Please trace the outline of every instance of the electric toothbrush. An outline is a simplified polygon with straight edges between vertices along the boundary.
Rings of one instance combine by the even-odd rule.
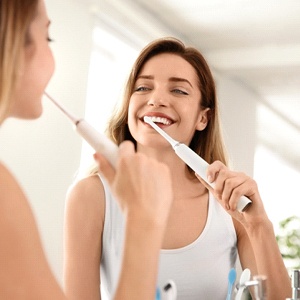
[[[118,149],[117,145],[108,138],[108,137],[94,129],[87,121],[82,118],[78,118],[73,115],[69,112],[60,104],[47,93],[44,91],[44,95],[54,103],[71,121],[74,125],[75,129],[83,139],[87,141],[90,146],[96,151],[104,155],[108,160],[112,166],[116,167],[116,165],[118,154]]]
[[[176,300],[177,298],[177,288],[175,282],[172,280],[168,280],[167,284],[163,287],[162,294],[162,300]]]
[[[170,143],[174,150],[177,155],[210,186],[214,189],[214,184],[209,182],[208,183],[206,172],[209,164],[204,160],[196,153],[186,145],[177,141],[172,138],[163,130],[152,121],[150,117],[144,116],[144,121],[150,125],[161,135]],[[237,210],[241,212],[245,211],[248,205],[252,203],[251,200],[244,196],[242,196],[239,201],[237,205]]]
[[[241,274],[238,287],[238,291],[235,297],[235,300],[241,300],[243,295],[244,289],[246,288],[245,283],[249,281],[251,277],[251,273],[250,269],[247,268],[243,270]]]

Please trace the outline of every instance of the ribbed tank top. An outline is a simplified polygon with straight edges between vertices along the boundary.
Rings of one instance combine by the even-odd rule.
[[[226,297],[228,282],[228,275],[230,268],[235,267],[237,255],[237,250],[236,243],[237,239],[235,230],[231,216],[224,210],[210,192],[209,196],[208,215],[204,229],[196,240],[190,244],[182,248],[166,250],[162,248],[160,256],[159,272],[157,282],[158,287],[162,288],[170,279],[174,281],[176,285],[178,294],[177,300],[224,300]],[[102,180],[105,192],[105,218],[102,242],[102,248],[101,267],[100,267],[102,287],[106,290],[107,294],[111,297],[116,286],[119,274],[124,236],[124,217],[116,201],[113,197],[107,184]]]

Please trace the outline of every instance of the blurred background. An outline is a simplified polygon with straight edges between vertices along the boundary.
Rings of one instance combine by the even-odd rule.
[[[56,60],[56,71],[47,91],[76,115],[83,116],[100,131],[104,131],[107,119],[115,105],[122,95],[123,86],[131,66],[141,49],[153,39],[165,36],[176,36],[188,45],[195,46],[201,51],[211,67],[216,81],[225,141],[229,152],[233,169],[244,172],[256,179],[268,213],[277,233],[280,221],[294,215],[299,215],[300,147],[300,2],[296,0],[279,1],[275,0],[200,0],[154,0],[150,1],[142,0],[45,0],[51,21],[50,36],[54,41],[52,47]],[[8,120],[2,127],[0,134],[0,159],[7,163],[19,179],[30,199],[38,224],[49,261],[58,280],[62,283],[64,202],[67,189],[72,183],[79,168],[84,170],[92,161],[92,150],[75,134],[69,121],[45,98],[43,118],[33,121]]]

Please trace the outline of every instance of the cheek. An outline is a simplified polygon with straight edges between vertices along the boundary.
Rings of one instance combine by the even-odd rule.
[[[54,72],[55,66],[54,58],[51,50],[47,47],[48,48],[43,51],[45,51],[43,56],[41,56],[39,60],[38,59],[34,65],[35,69],[32,74],[33,80],[36,80],[38,85],[40,85],[42,89],[45,89]]]
[[[29,82],[31,83],[32,89],[36,89],[45,88],[53,74],[55,66],[53,54],[48,44],[44,41],[43,45],[34,48],[31,52],[27,53],[27,59],[28,64],[25,68],[25,75]]]
[[[128,110],[128,126],[131,133],[133,126],[134,128],[135,120],[135,113],[136,115],[134,101],[133,102],[131,98],[130,100]]]
[[[135,98],[137,97],[132,96],[129,103],[128,110],[128,127],[131,134],[136,140],[138,138],[137,134],[138,134],[140,128],[139,127],[141,124],[138,119],[140,116],[140,112],[143,107],[143,105],[140,100]]]
[[[54,60],[52,54],[52,52],[45,49],[44,55],[39,57],[37,56],[25,65],[24,72],[20,78],[14,94],[14,104],[11,111],[11,115],[16,117],[28,119],[32,119],[36,118],[40,116],[42,112],[42,100],[43,93],[54,71]]]
[[[199,118],[200,112],[201,112],[200,103],[196,102],[194,103],[188,103],[181,109],[183,117],[185,118],[187,122],[191,122],[192,123],[196,122]]]

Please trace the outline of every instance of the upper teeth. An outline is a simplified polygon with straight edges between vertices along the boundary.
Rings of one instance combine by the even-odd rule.
[[[172,122],[168,119],[163,117],[149,116],[149,117],[151,120],[152,121],[156,123],[161,123],[165,125],[170,125],[171,123]]]

